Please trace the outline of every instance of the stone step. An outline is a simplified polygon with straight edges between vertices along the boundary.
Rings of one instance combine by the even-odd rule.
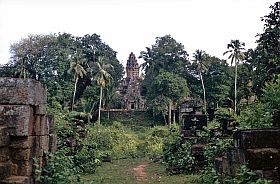
[[[247,160],[248,162],[248,166],[250,169],[257,170],[271,170],[280,168],[280,149],[270,148],[261,148],[259,149],[247,149],[245,153],[246,162]]]
[[[244,130],[240,130],[234,133],[233,138],[234,136],[234,146],[237,148],[245,149],[264,148],[280,148],[280,130],[279,128],[277,129],[262,129]]]
[[[3,179],[5,180],[0,181],[0,184],[32,184],[32,182],[31,177],[21,176],[10,176],[10,177]]]

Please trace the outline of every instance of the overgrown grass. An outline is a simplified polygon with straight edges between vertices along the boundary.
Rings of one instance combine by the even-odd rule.
[[[169,175],[166,171],[165,166],[159,163],[152,162],[144,158],[140,158],[136,159],[127,159],[115,160],[110,163],[103,163],[101,167],[98,167],[95,174],[82,176],[82,181],[86,184],[94,183],[95,184],[133,184],[137,183],[146,184],[153,184],[157,183],[168,184],[196,184],[198,179],[198,175]],[[147,178],[141,181],[137,181],[133,173],[133,169],[144,162],[147,166],[145,167],[145,171],[147,174]]]

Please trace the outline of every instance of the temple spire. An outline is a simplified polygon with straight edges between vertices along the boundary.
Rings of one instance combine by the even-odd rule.
[[[139,78],[139,66],[135,56],[133,52],[131,52],[127,61],[126,69],[127,77],[128,78]]]

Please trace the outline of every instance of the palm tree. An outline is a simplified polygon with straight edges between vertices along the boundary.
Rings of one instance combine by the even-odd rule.
[[[105,64],[105,58],[103,57],[99,57],[97,62],[96,63],[98,67],[98,72],[96,76],[95,77],[96,80],[98,85],[100,86],[100,94],[99,105],[98,116],[97,125],[100,125],[101,112],[101,108],[103,95],[103,88],[105,88],[107,84],[110,84],[112,79],[112,76],[106,70],[110,68],[113,68],[113,66],[109,64]]]
[[[194,54],[193,53],[194,60],[196,67],[197,71],[199,72],[199,76],[200,78],[203,91],[204,110],[206,114],[207,111],[206,110],[206,94],[205,89],[204,82],[203,78],[202,73],[208,70],[207,66],[205,62],[205,51],[200,50],[196,50]]]
[[[227,46],[228,51],[224,52],[224,55],[229,53],[229,55],[228,59],[231,59],[231,65],[232,65],[234,61],[235,67],[235,72],[234,95],[234,111],[236,114],[237,110],[237,74],[239,61],[240,63],[245,57],[244,52],[241,51],[246,49],[244,48],[245,44],[246,43],[241,42],[238,40],[231,40],[231,41]]]
[[[73,71],[74,75],[74,88],[72,102],[71,106],[71,110],[73,111],[75,99],[76,92],[78,80],[79,78],[83,78],[86,73],[86,72],[82,65],[83,64],[83,60],[82,60],[79,52],[77,52],[74,56],[72,61],[70,63],[70,67],[68,71],[68,73],[72,73]]]

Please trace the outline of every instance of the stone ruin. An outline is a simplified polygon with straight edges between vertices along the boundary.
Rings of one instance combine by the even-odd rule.
[[[225,156],[221,157],[215,159],[215,168],[217,172],[221,174],[223,180],[228,176],[232,177],[236,176],[237,172],[241,165],[247,164],[248,168],[256,172],[257,176],[260,178],[264,178],[272,181],[273,184],[280,184],[280,128],[272,128],[270,129],[263,129],[241,130],[235,132],[233,136],[234,140],[234,147],[230,148],[227,152]]]
[[[116,92],[119,96],[121,101],[116,104],[114,104],[114,109],[118,109],[138,111],[144,111],[146,110],[144,97],[141,94],[141,84],[142,80],[140,76],[139,75],[139,65],[136,59],[136,56],[131,52],[127,61],[126,67],[126,71],[127,77],[122,80],[119,85]]]
[[[43,85],[37,81],[30,79],[0,78],[0,184],[30,184],[37,183],[35,170],[42,170],[45,163],[45,155],[48,153],[54,153],[56,149],[56,138],[54,132],[54,120],[52,116],[46,115],[47,93]]]
[[[184,140],[192,142],[191,151],[192,155],[195,159],[194,171],[195,170],[199,170],[204,167],[205,163],[204,152],[204,150],[206,146],[206,142],[202,139],[201,134],[204,126],[207,126],[207,115],[202,113],[203,104],[202,100],[200,98],[194,97],[188,97],[185,101],[180,104],[179,119],[181,126],[181,132]]]

